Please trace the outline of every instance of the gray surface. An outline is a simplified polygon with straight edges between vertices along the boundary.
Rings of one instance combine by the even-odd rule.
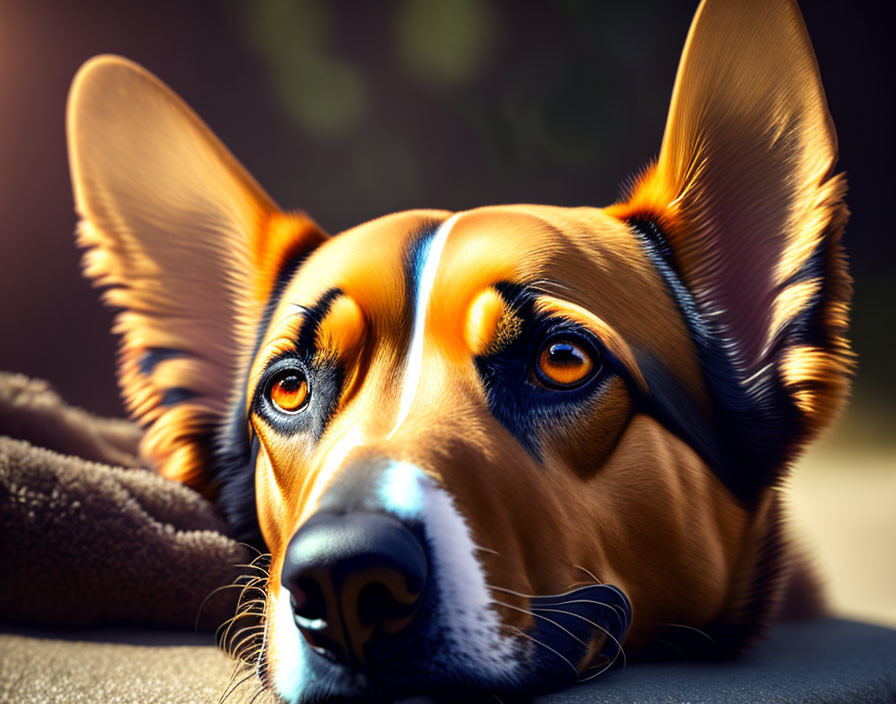
[[[681,704],[761,702],[812,703],[858,702],[868,704],[896,702],[896,630],[850,621],[830,619],[823,621],[777,625],[764,642],[738,660],[720,663],[630,663],[625,670],[610,673],[599,682],[595,681],[539,700],[543,704],[623,704]]]
[[[813,703],[858,702],[868,704],[896,702],[896,630],[855,622],[832,619],[810,623],[778,625],[764,643],[737,661],[722,663],[630,663],[624,671],[615,671],[586,684],[538,700],[540,704],[624,704],[746,702]],[[215,702],[226,690],[232,666],[226,655],[203,643],[208,637],[189,633],[129,630],[64,632],[27,630],[0,635],[0,703],[102,702],[130,704],[149,702]],[[227,702],[248,702],[255,690],[250,681],[237,689]]]

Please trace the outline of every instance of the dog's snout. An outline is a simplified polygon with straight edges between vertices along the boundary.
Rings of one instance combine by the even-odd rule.
[[[280,582],[290,593],[296,623],[309,644],[339,661],[361,667],[391,654],[413,630],[424,596],[428,573],[426,553],[420,541],[409,529],[392,517],[375,513],[356,512],[345,514],[318,514],[305,523],[292,538],[287,549]]]

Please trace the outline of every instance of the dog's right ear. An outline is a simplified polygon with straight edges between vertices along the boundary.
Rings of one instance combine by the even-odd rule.
[[[70,164],[77,210],[82,219],[78,229],[78,243],[87,249],[84,258],[85,274],[105,289],[104,301],[120,310],[114,330],[121,335],[119,379],[127,408],[146,429],[142,452],[163,474],[209,493],[213,490],[210,465],[216,434],[242,393],[242,373],[252,353],[265,307],[283,270],[325,240],[326,235],[305,215],[283,213],[194,113],[162,83],[139,66],[119,57],[103,56],[87,61],[74,79],[68,102],[67,125]]]
[[[607,211],[629,223],[662,274],[691,331],[712,398],[711,426],[719,444],[707,452],[729,488],[750,506],[779,478],[804,445],[831,421],[848,393],[854,361],[847,335],[851,284],[840,240],[848,214],[844,199],[846,180],[836,173],[837,140],[811,43],[795,0],[702,0],[681,58],[659,157],[636,182],[627,197]]]

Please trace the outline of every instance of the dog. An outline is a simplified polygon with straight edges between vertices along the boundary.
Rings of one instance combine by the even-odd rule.
[[[851,285],[840,240],[847,217],[844,177],[835,173],[837,142],[807,31],[793,0],[704,0],[696,13],[681,60],[659,156],[610,207],[491,206],[460,212],[420,210],[391,214],[330,237],[304,213],[282,211],[184,103],[148,72],[120,57],[95,57],[76,74],[68,103],[67,132],[84,270],[118,311],[114,331],[121,337],[120,382],[128,410],[145,427],[142,454],[162,473],[216,499],[237,536],[259,535],[271,554],[257,667],[264,686],[285,702],[391,699],[421,695],[515,697],[559,689],[602,673],[622,655],[724,657],[740,652],[775,614],[792,563],[781,528],[781,481],[802,449],[832,419],[848,393],[853,362],[847,332]]]

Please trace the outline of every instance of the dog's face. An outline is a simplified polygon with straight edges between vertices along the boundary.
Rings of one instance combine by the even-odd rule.
[[[532,686],[533,665],[515,651],[530,645],[517,631],[531,635],[563,655],[536,652],[551,676],[565,682],[587,668],[602,649],[613,655],[629,621],[614,612],[628,607],[605,588],[584,588],[554,603],[541,604],[517,593],[547,597],[602,582],[617,586],[636,607],[632,645],[655,623],[708,623],[723,609],[748,516],[695,450],[642,409],[652,403],[639,356],[655,361],[667,381],[708,412],[710,402],[695,361],[694,344],[663,282],[629,228],[600,210],[510,206],[456,213],[412,212],[388,216],[339,235],[313,252],[281,293],[251,367],[247,389],[249,417],[258,445],[255,479],[261,528],[273,556],[270,650],[276,670],[295,671],[298,639],[289,598],[290,546],[323,516],[373,513],[393,516],[421,537],[432,594],[413,626],[420,673],[437,678],[427,667],[443,656],[453,667],[448,684],[472,672],[493,690],[506,680]],[[376,657],[376,636],[359,623],[345,636],[332,636],[360,660]],[[316,541],[342,534],[327,521],[311,534]]]
[[[709,3],[701,7],[682,60],[661,154],[624,201],[605,209],[502,205],[463,212],[413,211],[386,216],[330,238],[302,214],[283,214],[185,106],[150,75],[119,58],[94,59],[77,77],[69,108],[71,159],[88,274],[108,288],[123,338],[121,377],[129,407],[148,428],[143,451],[168,475],[215,494],[238,533],[259,529],[271,554],[260,667],[268,685],[287,701],[317,701],[328,697],[401,696],[455,688],[504,693],[550,690],[602,672],[621,652],[648,652],[676,629],[705,638],[701,651],[734,651],[768,615],[779,566],[775,483],[802,444],[829,419],[846,390],[850,356],[844,337],[849,287],[840,252],[843,180],[831,175],[837,147],[805,29],[793,4]]]

